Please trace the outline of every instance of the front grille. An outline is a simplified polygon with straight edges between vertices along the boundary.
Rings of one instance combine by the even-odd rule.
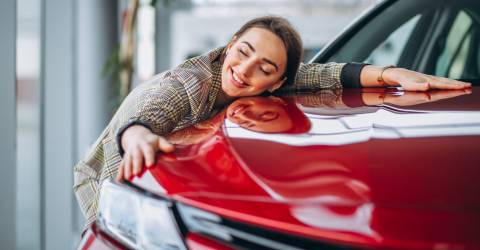
[[[215,214],[211,213],[192,207],[176,203],[176,209],[177,220],[181,223],[184,230],[203,235],[237,249],[325,249],[329,250],[352,249],[352,247],[342,246],[302,237],[275,231],[268,229],[244,223],[221,217]]]

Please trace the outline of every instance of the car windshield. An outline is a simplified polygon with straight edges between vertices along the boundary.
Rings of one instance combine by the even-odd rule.
[[[428,0],[419,1],[413,0],[403,0],[401,1],[387,1],[355,25],[316,58],[314,62],[361,62],[378,65],[395,65],[430,74],[457,79],[480,79],[480,2],[469,0],[448,1]]]

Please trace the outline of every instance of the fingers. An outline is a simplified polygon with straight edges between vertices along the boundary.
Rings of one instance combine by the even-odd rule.
[[[407,91],[426,91],[432,89],[454,90],[461,90],[466,89],[471,87],[471,83],[466,83],[454,80],[447,79],[445,80],[433,80],[429,82],[416,82],[401,84],[402,87]]]
[[[172,152],[174,150],[174,146],[170,143],[164,138],[163,137],[159,137],[158,140],[158,144],[159,150],[164,151],[162,152],[168,153]]]
[[[471,88],[471,83],[464,82],[443,77],[440,77],[429,75],[407,70],[408,71],[398,71],[399,77],[401,80],[399,81],[401,86],[407,91],[426,91],[432,89],[459,90],[462,89]]]
[[[130,153],[128,152],[126,152],[124,156],[124,179],[129,179],[131,175],[132,171],[132,158]]]
[[[125,152],[123,163],[122,176],[122,178],[126,179],[130,179],[133,175],[137,175],[140,174],[143,167],[143,161],[144,157],[142,152],[139,147],[134,147]]]
[[[122,181],[124,177],[124,161],[122,160],[119,166],[118,175],[117,173],[116,180],[118,181]]]
[[[450,90],[461,89],[470,88],[472,84],[459,81],[443,78],[436,78],[436,79],[432,81],[431,88],[434,89],[452,89]]]
[[[117,176],[117,180],[126,179],[130,179],[134,175],[139,175],[142,171],[144,164],[148,167],[153,166],[155,162],[156,151],[159,150],[166,153],[170,153],[174,150],[174,146],[170,143],[164,138],[160,136],[154,136],[148,137],[141,141],[138,141],[134,144],[129,146],[125,153],[123,157],[123,161],[119,167],[119,172]]]
[[[155,162],[155,153],[156,153],[154,148],[148,144],[143,144],[142,147],[143,154],[145,158],[145,164],[147,167],[151,167]]]
[[[448,83],[457,85],[462,86],[468,88],[469,88],[473,85],[471,83],[460,81],[452,79],[439,77],[439,78]]]
[[[141,150],[140,149],[140,148],[135,147],[132,151],[133,172],[134,175],[136,175],[140,174],[141,171],[143,166],[143,160],[144,158]]]

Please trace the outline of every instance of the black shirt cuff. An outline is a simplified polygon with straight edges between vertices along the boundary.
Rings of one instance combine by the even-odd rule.
[[[141,120],[133,119],[135,120],[131,120],[121,127],[118,131],[116,135],[116,140],[118,148],[119,153],[122,158],[125,152],[122,146],[121,141],[122,136],[125,131],[132,126],[136,125],[140,125],[143,126],[151,131],[152,131],[151,127],[144,122],[141,121]]]
[[[358,63],[347,63],[342,69],[340,79],[341,77],[341,81],[343,88],[361,88],[360,75],[361,72],[364,66],[368,65],[370,64]]]

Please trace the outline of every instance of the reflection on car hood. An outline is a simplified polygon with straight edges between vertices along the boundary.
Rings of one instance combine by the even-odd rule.
[[[168,194],[179,201],[238,220],[314,238],[364,246],[411,248],[430,248],[443,244],[448,247],[480,247],[480,183],[477,179],[480,175],[478,147],[480,143],[480,89],[474,89],[471,94],[430,103],[401,106],[390,104],[372,106],[352,105],[352,100],[362,94],[359,90],[346,93],[317,94],[309,97],[286,97],[290,101],[294,100],[310,124],[306,133],[265,133],[249,130],[227,119],[218,130],[210,131],[206,137],[191,144],[178,145],[175,153],[161,155],[157,165],[132,182],[154,193]],[[401,93],[393,92],[386,95],[401,95]]]

